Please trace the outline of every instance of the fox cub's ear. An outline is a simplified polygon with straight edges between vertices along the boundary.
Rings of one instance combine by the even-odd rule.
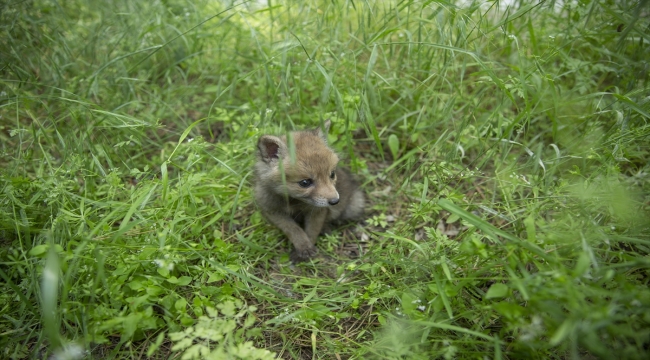
[[[322,130],[320,127],[316,129],[316,134],[320,137],[327,143],[327,135],[329,131],[331,124],[331,119],[330,121],[329,119],[324,122]]]
[[[259,139],[258,144],[259,154],[262,160],[268,163],[272,161],[281,157],[286,157],[287,150],[285,145],[280,138],[274,136],[268,135],[264,135]]]

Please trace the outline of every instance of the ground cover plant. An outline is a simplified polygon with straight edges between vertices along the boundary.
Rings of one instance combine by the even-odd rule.
[[[235,358],[248,359],[611,358],[646,359],[650,351],[650,171],[649,22],[647,1],[248,1],[28,1],[0,3],[0,358]],[[256,141],[260,135],[318,126],[331,119],[330,143],[358,176],[368,197],[366,221],[338,229],[318,240],[319,258],[292,266],[288,257],[290,246],[280,231],[263,221],[252,200],[251,183]]]

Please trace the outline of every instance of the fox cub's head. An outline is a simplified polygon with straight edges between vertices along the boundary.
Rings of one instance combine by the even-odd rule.
[[[329,120],[324,123],[324,133],[320,128],[313,130],[295,132],[289,133],[289,139],[285,136],[279,137],[268,135],[262,136],[258,142],[258,154],[261,161],[256,166],[259,180],[276,193],[294,198],[317,207],[325,207],[338,204],[339,200],[339,195],[335,187],[336,181],[336,167],[339,160],[337,155],[327,146],[326,134],[331,124]]]

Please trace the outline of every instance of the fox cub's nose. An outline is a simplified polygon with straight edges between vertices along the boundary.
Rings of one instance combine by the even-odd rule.
[[[335,205],[339,203],[339,198],[333,198],[335,199],[329,199],[328,202],[330,205]]]

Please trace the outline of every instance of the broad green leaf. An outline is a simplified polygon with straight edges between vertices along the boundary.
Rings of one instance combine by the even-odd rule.
[[[500,283],[495,283],[490,287],[485,296],[486,299],[501,298],[502,298],[508,295],[508,287],[506,284]]]
[[[215,271],[215,272],[210,273],[209,277],[208,278],[207,283],[210,283],[223,280],[225,276],[221,273]]]
[[[40,245],[35,246],[27,253],[31,256],[35,257],[39,257],[47,252],[47,250],[49,247],[49,245],[47,244],[42,244]]]
[[[177,310],[180,312],[185,312],[186,310],[187,302],[185,298],[181,298],[176,301],[174,306],[176,310]]]
[[[162,276],[166,278],[169,277],[170,273],[169,269],[165,267],[159,267],[157,270],[158,273]]]
[[[492,305],[493,308],[499,313],[507,318],[515,320],[521,317],[525,313],[525,309],[521,306],[507,301],[502,301]]]
[[[185,286],[189,284],[192,280],[192,278],[188,276],[181,276],[178,280],[177,285]]]
[[[149,286],[145,288],[147,294],[151,296],[156,297],[163,293],[164,289],[159,286]]]
[[[446,220],[445,222],[448,224],[452,224],[458,221],[461,218],[456,214],[451,214]]]
[[[393,157],[393,160],[397,160],[398,156],[399,148],[399,141],[398,137],[394,134],[391,134],[388,139],[388,142],[389,148]]]

